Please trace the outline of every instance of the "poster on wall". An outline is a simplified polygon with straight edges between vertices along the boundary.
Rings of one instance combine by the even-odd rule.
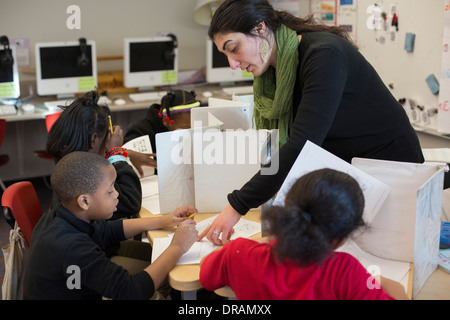
[[[330,26],[339,26],[345,28],[353,40],[357,42],[357,24],[358,0],[310,0],[310,12],[315,18]]]
[[[310,11],[313,16],[327,25],[334,26],[336,25],[337,11],[337,0],[310,0]]]
[[[450,43],[450,1],[446,0],[444,8],[444,30],[442,52],[442,63],[439,94],[438,124],[437,131],[444,133],[450,133],[450,64],[450,55],[449,51]]]
[[[297,0],[271,0],[271,3],[274,8],[275,9],[281,11],[285,11],[289,12],[294,15],[294,16],[299,17],[299,1]]]
[[[353,41],[357,42],[357,24],[358,0],[339,0],[337,7],[337,26],[344,28],[349,34]]]

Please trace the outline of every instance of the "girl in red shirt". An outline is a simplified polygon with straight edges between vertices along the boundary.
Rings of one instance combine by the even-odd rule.
[[[328,299],[363,300],[394,299],[402,299],[407,297],[402,286],[398,283],[381,277],[381,286],[373,284],[373,276],[352,256],[346,253],[335,251],[353,231],[364,225],[362,217],[364,206],[364,197],[359,185],[350,175],[331,169],[320,169],[307,174],[298,179],[286,196],[285,207],[272,207],[264,213],[263,218],[268,224],[271,237],[256,241],[240,238],[230,242],[206,257],[202,263],[200,273],[200,282],[208,290],[214,290],[226,286],[230,286],[238,299]]]

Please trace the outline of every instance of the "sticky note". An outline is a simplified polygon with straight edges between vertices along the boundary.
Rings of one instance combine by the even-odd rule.
[[[415,39],[415,34],[411,33],[406,33],[405,44],[405,50],[408,52],[412,52],[414,51]]]
[[[91,90],[95,89],[96,84],[95,83],[95,79],[92,77],[83,77],[78,80],[78,90],[83,91]]]
[[[163,72],[162,77],[163,84],[164,83],[176,83],[177,81],[177,73],[174,71],[166,71],[168,72]]]
[[[9,83],[5,84],[1,84],[0,87],[0,97],[14,97],[18,95],[17,93],[19,92],[17,86],[13,84]]]
[[[438,81],[434,74],[430,74],[426,79],[426,81],[430,89],[435,96],[439,91],[440,86],[439,85]]]

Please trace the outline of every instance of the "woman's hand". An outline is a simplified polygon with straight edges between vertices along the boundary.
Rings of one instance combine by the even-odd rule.
[[[206,228],[199,236],[200,241],[204,236],[215,245],[222,245],[226,244],[229,240],[233,232],[233,226],[240,220],[241,216],[229,203],[219,215],[213,222],[213,223]],[[220,238],[220,234],[222,234],[221,240]]]
[[[142,153],[127,149],[128,155],[133,166],[137,169],[139,173],[141,178],[143,177],[144,173],[142,166],[147,166],[155,168],[157,167],[157,164],[155,158],[156,154],[152,153],[153,154],[148,154]]]

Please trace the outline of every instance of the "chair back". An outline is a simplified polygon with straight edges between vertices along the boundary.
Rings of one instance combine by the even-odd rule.
[[[46,127],[48,132],[49,132],[51,128],[54,123],[58,118],[62,112],[62,111],[47,115],[45,119]]]
[[[6,120],[4,119],[0,119],[0,146],[1,146],[4,139],[6,128]]]
[[[35,190],[31,182],[27,181],[21,181],[23,182],[18,182],[11,185],[4,191],[2,198],[2,206],[10,209],[28,245],[30,244],[32,232],[36,224],[42,215],[42,211],[40,203]]]

